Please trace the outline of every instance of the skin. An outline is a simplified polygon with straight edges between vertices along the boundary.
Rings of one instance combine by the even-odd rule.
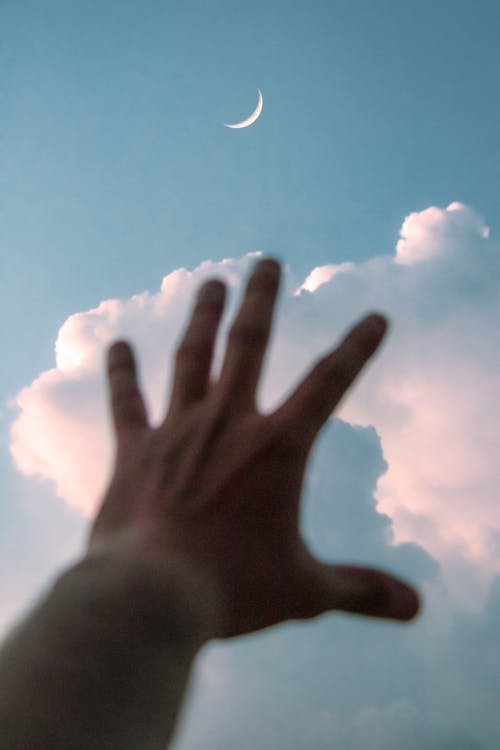
[[[287,621],[312,618],[332,609],[401,621],[412,620],[420,606],[415,589],[385,572],[360,566],[328,564],[315,559],[300,536],[299,515],[304,473],[315,439],[350,386],[379,347],[388,324],[382,315],[371,314],[352,328],[340,344],[316,362],[291,395],[273,413],[261,414],[256,407],[256,394],[272,326],[272,319],[280,281],[280,263],[270,257],[256,262],[246,286],[242,303],[229,331],[225,356],[218,380],[210,379],[215,342],[224,307],[226,287],[220,279],[211,279],[200,288],[188,325],[176,354],[172,389],[165,417],[157,428],[150,425],[139,386],[134,354],[126,341],[114,342],[108,353],[108,381],[116,447],[114,476],[89,534],[88,555],[117,549],[138,563],[145,562],[159,571],[175,569],[185,588],[205,592],[204,639],[235,637]]]
[[[115,467],[110,484],[91,530],[83,557],[58,578],[49,592],[12,632],[0,648],[0,750],[111,750],[163,750],[173,736],[196,656],[207,641],[238,636],[291,620],[309,619],[332,609],[405,622],[415,616],[420,602],[414,589],[385,572],[349,565],[325,564],[312,557],[299,532],[299,513],[304,471],[316,437],[351,384],[379,346],[387,325],[380,315],[369,316],[350,331],[340,345],[317,362],[288,399],[271,414],[262,415],[256,408],[256,391],[269,338],[281,266],[270,258],[256,264],[230,332],[220,377],[214,382],[210,376],[215,338],[224,308],[225,285],[217,279],[202,286],[176,357],[172,391],[166,415],[159,427],[150,426],[138,383],[133,353],[126,342],[115,342],[108,352],[108,379],[116,445]]]

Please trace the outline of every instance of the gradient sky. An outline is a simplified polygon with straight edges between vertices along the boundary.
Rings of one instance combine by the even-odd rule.
[[[326,429],[307,488],[308,515],[303,519],[312,544],[327,557],[366,559],[407,575],[425,590],[427,604],[421,619],[406,629],[333,615],[303,626],[287,626],[226,646],[213,646],[200,660],[193,699],[177,740],[176,750],[247,748],[375,750],[496,750],[500,744],[498,712],[500,605],[500,527],[498,453],[500,235],[500,3],[487,1],[265,2],[119,0],[4,0],[0,4],[0,233],[3,360],[1,386],[0,627],[3,631],[81,548],[86,526],[109,466],[102,459],[108,448],[101,368],[102,349],[113,336],[129,332],[141,353],[153,411],[161,404],[169,353],[187,313],[190,295],[205,275],[224,275],[232,291],[232,309],[256,252],[278,256],[287,267],[263,401],[273,404],[304,368],[368,307],[386,310],[394,321],[390,339],[337,420]],[[246,130],[228,130],[222,123],[243,120],[256,106],[258,87],[265,98],[261,118]]]

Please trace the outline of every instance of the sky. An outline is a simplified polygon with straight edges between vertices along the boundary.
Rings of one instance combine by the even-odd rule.
[[[86,531],[109,478],[111,446],[103,373],[104,348],[116,337],[128,336],[137,350],[151,416],[159,420],[170,381],[172,357],[197,287],[211,275],[224,277],[230,297],[217,346],[216,368],[220,365],[225,335],[251,267],[262,254],[278,257],[283,265],[282,287],[259,399],[263,412],[278,406],[314,361],[366,312],[380,309],[392,322],[386,341],[320,436],[305,478],[302,530],[310,546],[322,559],[377,564],[413,582],[423,594],[423,612],[410,626],[376,622],[334,613],[205,648],[195,666],[190,693],[174,744],[175,750],[243,748],[378,750],[496,750],[500,744],[498,697],[500,686],[500,474],[498,456],[500,441],[500,202],[500,5],[493,1],[238,2],[3,0],[0,6],[0,304],[4,356],[0,376],[0,633],[4,635],[68,564],[82,554]],[[256,107],[259,88],[264,101],[261,117],[247,129],[231,130],[222,125],[245,119]]]

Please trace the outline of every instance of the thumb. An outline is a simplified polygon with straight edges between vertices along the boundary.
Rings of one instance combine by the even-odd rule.
[[[317,614],[331,610],[340,610],[367,616],[405,621],[413,619],[421,607],[419,597],[415,589],[394,576],[376,569],[351,565],[341,565],[327,564],[317,561],[312,593]]]

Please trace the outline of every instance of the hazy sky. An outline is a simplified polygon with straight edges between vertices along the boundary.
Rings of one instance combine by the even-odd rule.
[[[278,256],[284,263],[283,285],[260,399],[263,410],[275,406],[315,359],[336,341],[346,327],[370,309],[385,311],[393,323],[385,345],[320,437],[306,483],[303,528],[310,545],[325,559],[373,562],[410,578],[425,594],[425,608],[417,622],[405,627],[333,615],[208,648],[199,656],[192,695],[175,743],[176,750],[216,750],[268,748],[331,750],[496,750],[500,745],[500,476],[498,457],[500,430],[500,202],[500,3],[487,1],[211,2],[3,0],[0,4],[0,226],[2,342],[0,488],[0,628],[3,632],[81,549],[85,531],[105,486],[110,446],[102,372],[103,351],[113,337],[129,335],[138,350],[152,414],[159,417],[170,377],[170,358],[187,315],[192,294],[206,276],[223,275],[231,291],[225,331],[257,252]],[[248,129],[230,130],[222,126],[246,118],[256,106],[258,88],[265,98],[262,116]]]

